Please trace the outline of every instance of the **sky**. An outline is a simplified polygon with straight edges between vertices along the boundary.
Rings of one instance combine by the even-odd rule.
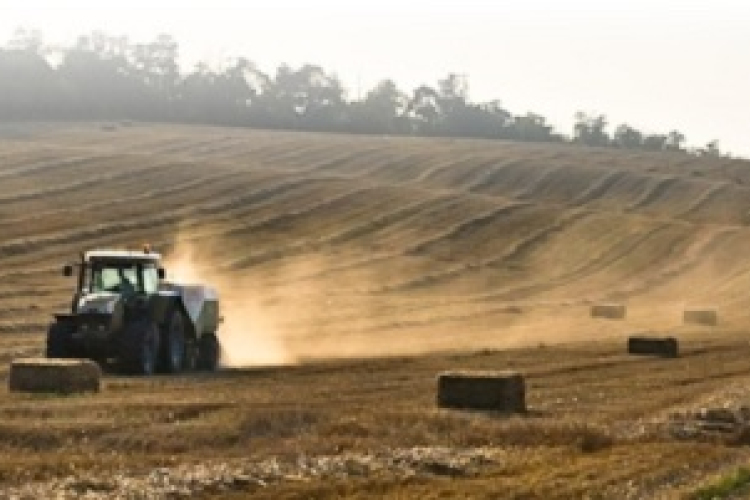
[[[181,47],[181,62],[187,70],[201,59],[217,66],[234,57],[243,55],[271,74],[279,64],[315,63],[338,75],[355,99],[385,78],[392,78],[406,92],[421,84],[434,84],[451,72],[467,76],[471,101],[500,100],[505,108],[517,114],[535,112],[546,117],[561,132],[570,134],[576,111],[607,115],[612,129],[622,122],[648,133],[684,132],[691,146],[702,146],[716,138],[723,151],[750,158],[750,2],[739,0],[494,0],[411,0],[316,0],[280,0],[257,2],[246,0],[179,1],[137,0],[110,2],[99,0],[0,0],[0,44],[10,39],[17,28],[39,29],[49,44],[70,44],[80,35],[97,30],[144,43],[165,32],[175,37]]]

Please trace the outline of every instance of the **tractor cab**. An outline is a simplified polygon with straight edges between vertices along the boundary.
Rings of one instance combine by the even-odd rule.
[[[147,250],[141,251],[99,250],[84,252],[78,265],[78,285],[72,306],[72,312],[76,312],[87,301],[87,297],[97,297],[118,295],[125,297],[136,295],[151,295],[158,292],[160,281],[165,275],[164,269],[160,267],[161,255]],[[64,268],[64,276],[71,276],[74,272],[74,266],[67,264]]]

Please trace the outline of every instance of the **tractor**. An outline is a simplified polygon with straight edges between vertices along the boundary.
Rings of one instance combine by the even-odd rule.
[[[165,281],[165,271],[161,264],[161,256],[147,247],[140,251],[124,250],[92,250],[81,253],[79,261],[64,266],[63,273],[67,278],[77,274],[77,282],[69,313],[55,315],[55,321],[49,326],[45,354],[49,358],[88,358],[103,364],[113,364],[120,372],[139,375],[150,375],[156,372],[169,373],[198,370],[212,371],[218,368],[220,349],[217,332],[220,321],[218,295],[210,286],[178,284]]]

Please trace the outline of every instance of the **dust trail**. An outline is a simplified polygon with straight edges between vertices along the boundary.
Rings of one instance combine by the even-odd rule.
[[[288,258],[255,259],[264,250],[248,250],[245,240],[211,241],[187,230],[179,232],[173,248],[165,258],[168,280],[209,284],[218,289],[224,322],[219,329],[223,366],[236,368],[269,365],[299,364],[309,360],[417,355],[443,351],[462,351],[487,348],[512,348],[607,340],[623,341],[632,333],[657,332],[676,334],[684,331],[681,314],[687,303],[703,297],[717,268],[701,271],[691,270],[691,274],[634,296],[622,292],[618,298],[628,307],[627,319],[615,322],[592,319],[588,310],[593,303],[610,301],[613,291],[630,289],[628,269],[578,278],[565,283],[566,267],[560,267],[560,247],[553,247],[527,259],[528,273],[517,281],[500,284],[511,289],[531,285],[539,288],[538,293],[504,293],[496,300],[481,280],[457,284],[456,288],[435,289],[432,285],[402,293],[372,293],[399,282],[425,267],[406,261],[370,267],[346,264],[362,262],[361,249],[327,254],[311,252]],[[255,264],[239,270],[229,265],[233,260],[250,256]],[[372,255],[372,262],[378,262],[378,255]],[[552,286],[543,286],[546,278]]]
[[[256,294],[244,287],[241,279],[220,275],[211,269],[211,261],[198,258],[195,245],[183,238],[178,238],[177,244],[164,260],[168,280],[178,283],[195,284],[206,284],[216,288],[219,294],[220,313],[224,319],[217,333],[222,348],[220,362],[223,367],[236,368],[242,367],[295,364],[296,359],[285,346],[273,319],[263,308]]]

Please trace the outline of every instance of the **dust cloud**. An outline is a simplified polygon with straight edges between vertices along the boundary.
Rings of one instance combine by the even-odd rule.
[[[216,289],[219,295],[220,315],[224,318],[217,333],[221,347],[220,366],[227,368],[235,368],[294,364],[297,360],[285,346],[271,315],[265,311],[253,290],[247,288],[240,278],[233,278],[221,275],[213,270],[211,262],[197,257],[195,244],[182,237],[170,252],[165,256],[164,261],[168,281],[183,284],[203,284],[211,286]]]
[[[224,322],[217,333],[222,347],[221,364],[228,368],[289,365],[324,359],[380,357],[429,354],[437,352],[516,348],[584,342],[624,340],[628,334],[651,332],[675,333],[681,330],[681,313],[685,306],[673,289],[662,288],[643,298],[626,301],[628,311],[625,321],[591,320],[589,313],[590,305],[605,297],[598,291],[607,290],[613,278],[599,276],[600,281],[572,286],[557,286],[543,297],[518,295],[494,301],[490,296],[472,295],[473,289],[446,289],[445,295],[427,290],[393,294],[381,292],[402,278],[397,270],[378,267],[350,265],[364,258],[351,254],[321,257],[312,252],[284,259],[247,253],[241,242],[219,242],[187,231],[175,241],[164,260],[168,280],[180,283],[203,283],[217,288]],[[535,272],[548,276],[558,274],[557,268],[547,270],[536,261]],[[256,264],[247,267],[242,261],[248,259]]]

